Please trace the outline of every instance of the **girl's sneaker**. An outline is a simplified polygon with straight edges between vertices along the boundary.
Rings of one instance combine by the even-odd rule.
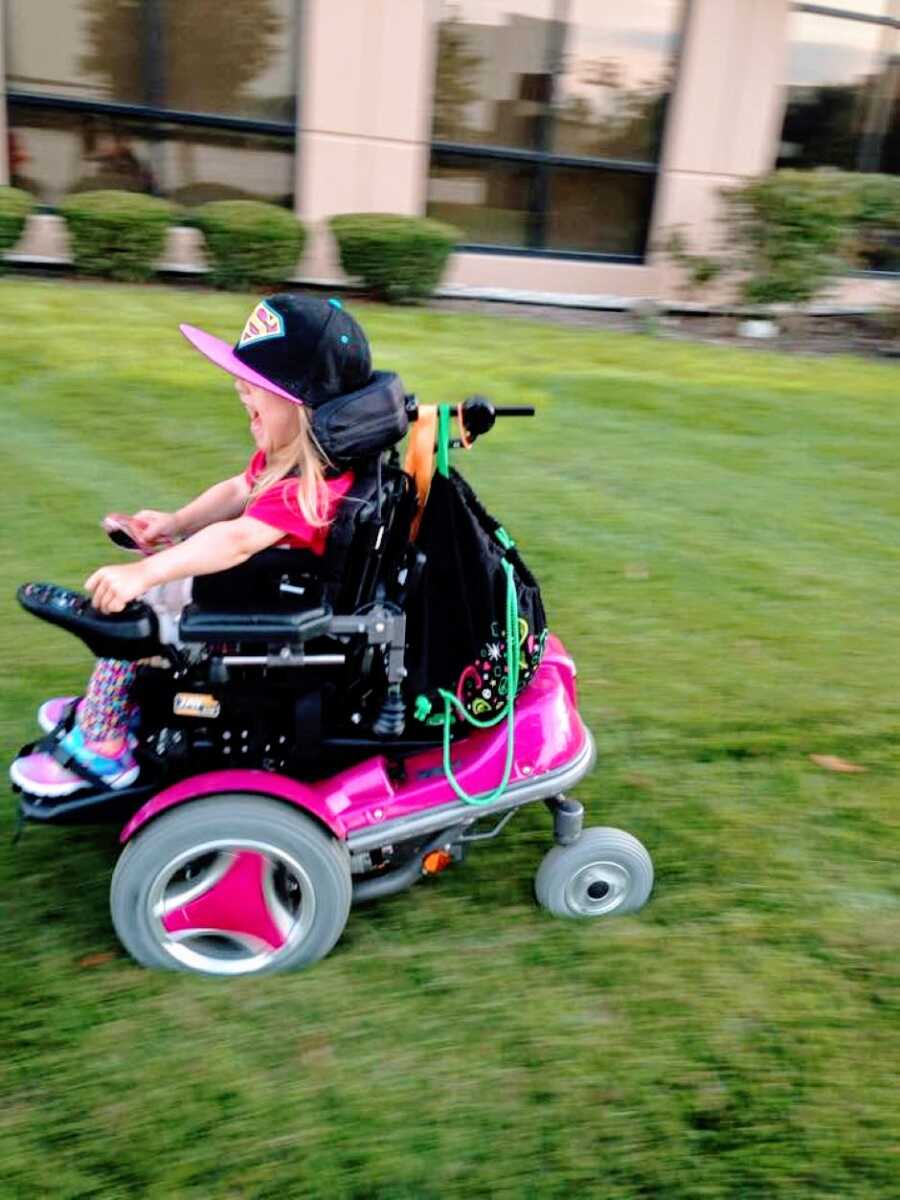
[[[53,731],[70,713],[73,704],[77,703],[82,698],[76,696],[72,697],[55,697],[44,702],[38,710],[37,719],[42,730],[48,733]],[[140,719],[140,711],[135,705],[132,709],[129,719],[127,740],[132,750],[137,744],[137,738],[134,731],[138,726]]]
[[[29,794],[51,798],[62,797],[93,786],[89,781],[66,768],[50,754],[39,751],[13,761],[10,770],[10,776],[13,782]],[[97,776],[105,787],[116,789],[127,787],[137,778],[140,769],[127,745],[117,757],[107,757],[95,753],[85,742],[80,728],[76,725],[60,742],[60,748]]]

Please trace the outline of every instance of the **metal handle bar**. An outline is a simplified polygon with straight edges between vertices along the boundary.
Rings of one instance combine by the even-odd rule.
[[[490,430],[493,426],[497,417],[529,417],[535,415],[535,407],[528,405],[507,405],[495,406],[485,397],[476,395],[469,397],[457,406],[450,406],[450,415],[458,419],[461,425],[461,439],[452,439],[451,446],[458,449],[461,445],[470,445],[476,438]],[[415,396],[408,396],[406,400],[407,413],[410,421],[418,420],[419,409]]]

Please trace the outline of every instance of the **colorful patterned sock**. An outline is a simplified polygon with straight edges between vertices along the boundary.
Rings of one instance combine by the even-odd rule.
[[[108,659],[99,659],[87,687],[84,699],[78,709],[77,720],[86,741],[90,743],[106,741],[125,736],[132,707],[129,701],[130,690],[137,672],[137,663]]]

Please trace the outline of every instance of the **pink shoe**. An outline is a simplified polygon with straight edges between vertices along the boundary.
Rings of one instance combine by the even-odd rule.
[[[44,702],[40,707],[37,714],[37,719],[40,726],[45,732],[50,732],[57,727],[62,720],[69,715],[70,707],[80,698],[76,696],[64,696],[50,699]]]
[[[47,752],[36,752],[15,760],[10,767],[10,777],[16,785],[29,794],[51,798],[62,797],[95,785],[68,769]],[[115,789],[127,787],[137,778],[140,769],[127,746],[118,756],[111,758],[94,753],[85,742],[80,728],[76,725],[60,742],[60,748],[98,777],[104,787]]]
[[[77,696],[51,698],[43,703],[38,710],[37,719],[41,729],[48,733],[53,731],[69,714],[71,706],[81,699]],[[135,707],[129,720],[129,730],[127,737],[129,747],[133,749],[137,744],[138,739],[133,731],[139,720],[139,710]]]

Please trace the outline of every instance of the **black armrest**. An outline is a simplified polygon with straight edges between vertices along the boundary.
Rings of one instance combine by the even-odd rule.
[[[185,608],[180,621],[179,632],[180,639],[185,642],[270,642],[301,643],[327,633],[333,615],[329,608],[319,607],[296,612],[272,612],[214,611],[191,604]]]

